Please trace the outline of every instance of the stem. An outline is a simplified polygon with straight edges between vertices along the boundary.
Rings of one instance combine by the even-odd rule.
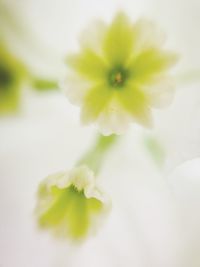
[[[88,152],[79,160],[77,165],[84,164],[88,165],[95,173],[98,173],[103,161],[106,154],[109,150],[114,144],[118,139],[118,136],[114,135],[107,136],[99,135],[96,142]]]
[[[165,159],[165,153],[164,149],[160,143],[155,136],[151,135],[147,135],[149,136],[144,136],[144,137],[143,141],[145,146],[151,157],[157,165],[157,166],[161,168],[163,166]]]
[[[37,79],[33,79],[31,83],[32,83],[32,85],[34,88],[39,90],[40,91],[52,90],[56,90],[58,87],[58,83],[56,81],[43,79],[41,78],[35,78]]]

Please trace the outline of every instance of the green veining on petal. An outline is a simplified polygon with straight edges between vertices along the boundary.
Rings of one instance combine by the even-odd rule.
[[[148,100],[144,92],[141,90],[135,85],[129,84],[125,89],[124,87],[124,91],[119,91],[118,98],[119,103],[121,103],[122,107],[127,111],[128,111],[133,118],[140,123],[148,127],[151,125],[151,113],[148,106]]]
[[[110,101],[110,100],[112,97],[112,90],[105,84],[100,84],[88,91],[88,93],[85,98],[83,109],[83,116],[82,118],[84,122],[89,122],[95,120],[98,116],[103,110]]]
[[[97,81],[105,78],[106,70],[107,72],[107,67],[105,62],[101,57],[91,50],[90,49],[86,49],[77,55],[72,55],[67,57],[67,63],[76,71],[81,75],[90,80]]]
[[[63,231],[67,234],[74,238],[79,238],[83,237],[87,234],[90,227],[91,220],[93,216],[97,213],[101,211],[102,207],[102,203],[98,200],[94,198],[86,198],[84,191],[79,191],[72,185],[68,188],[62,189],[58,189],[52,191],[54,201],[50,205],[46,211],[40,216],[39,220],[40,226],[44,227],[48,227],[57,226],[59,231],[59,227],[64,227]]]
[[[126,63],[129,59],[131,55],[132,48],[133,42],[133,35],[132,26],[128,18],[125,14],[121,13],[119,13],[114,19],[114,20],[111,25],[108,29],[106,34],[105,39],[103,46],[103,49],[105,53],[107,59],[111,66],[114,66],[119,64]]]
[[[150,79],[164,71],[165,71],[174,64],[177,59],[177,57],[174,53],[158,50],[152,48],[144,51],[131,61],[129,67],[131,75],[132,75],[132,79],[144,83],[148,81],[148,79]]]
[[[61,222],[65,215],[65,213],[70,202],[70,197],[69,190],[67,189],[63,189],[61,190],[57,190],[57,192],[58,193],[54,194],[53,193],[54,201],[44,214],[43,213],[39,220],[40,225],[44,227],[48,226],[52,226],[56,225]]]

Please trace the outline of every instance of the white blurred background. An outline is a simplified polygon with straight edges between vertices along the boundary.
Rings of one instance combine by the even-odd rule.
[[[196,159],[183,164],[177,168],[166,177],[161,172],[149,155],[143,144],[142,136],[133,128],[119,143],[108,156],[103,169],[99,177],[99,181],[111,197],[113,204],[113,209],[109,218],[97,235],[78,246],[67,242],[61,242],[52,238],[49,234],[38,231],[33,212],[36,199],[35,194],[39,182],[50,173],[72,167],[75,162],[93,141],[96,133],[95,127],[82,127],[79,122],[79,109],[71,105],[61,93],[55,91],[42,93],[25,89],[20,113],[13,117],[0,118],[0,208],[1,212],[0,227],[0,267],[7,267],[110,267],[180,267],[200,267],[200,213],[200,160]],[[147,16],[157,21],[165,29],[169,36],[169,45],[182,54],[182,60],[178,71],[200,68],[199,57],[200,37],[198,33],[200,25],[200,2],[196,0],[125,0],[121,1],[113,0],[17,0],[10,0],[5,2],[19,17],[30,31],[26,49],[16,41],[11,45],[16,45],[18,53],[32,66],[35,71],[45,71],[50,75],[61,75],[63,71],[61,60],[65,54],[77,48],[77,39],[80,32],[94,18],[104,18],[107,22],[111,20],[116,11],[123,9],[134,20],[141,16]],[[192,86],[198,91],[199,82]],[[189,96],[190,84],[185,89]],[[35,46],[33,39],[41,45]],[[179,99],[175,98],[175,103],[179,103]]]

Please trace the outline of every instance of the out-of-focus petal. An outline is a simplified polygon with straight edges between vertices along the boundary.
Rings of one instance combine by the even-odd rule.
[[[188,86],[180,88],[177,92],[173,103],[168,109],[164,110],[160,113],[156,113],[155,120],[155,130],[166,151],[166,167],[169,171],[182,162],[200,156],[200,98],[199,83]]]

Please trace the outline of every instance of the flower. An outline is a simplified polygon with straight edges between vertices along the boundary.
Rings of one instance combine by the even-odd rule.
[[[96,122],[99,126],[101,132],[106,135],[114,133],[121,134],[128,128],[129,124],[133,121],[148,127],[152,126],[151,111],[151,107],[162,107],[167,105],[173,94],[174,88],[171,76],[167,71],[177,60],[176,54],[161,47],[164,40],[163,36],[152,22],[142,19],[138,20],[133,26],[128,17],[122,13],[118,13],[109,27],[102,22],[98,22],[95,29],[90,29],[87,36],[87,33],[82,36],[82,49],[80,53],[69,55],[67,61],[70,71],[66,78],[64,85],[67,96],[72,102],[81,106],[81,118],[83,123],[87,123]],[[89,36],[89,40],[85,37]]]
[[[24,81],[24,79],[27,75],[25,67],[22,62],[18,59],[4,47],[1,44],[0,49],[0,114],[5,114],[16,111],[17,108],[20,100],[20,96],[21,92],[22,84]]]
[[[48,177],[40,184],[38,192],[38,202],[36,210],[40,227],[51,228],[57,236],[68,237],[75,239],[79,239],[87,236],[92,229],[99,221],[102,216],[99,215],[105,215],[109,209],[109,202],[106,196],[96,187],[94,173],[85,164],[69,171],[57,173]]]

